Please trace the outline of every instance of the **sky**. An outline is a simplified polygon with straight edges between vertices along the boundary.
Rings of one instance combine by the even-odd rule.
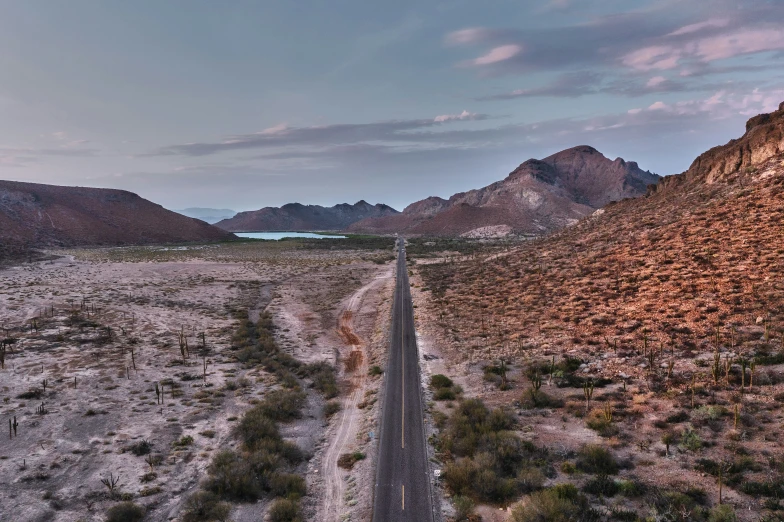
[[[710,1],[658,0],[395,0],[225,0],[0,0],[0,179],[127,189],[169,208],[206,207],[248,210],[294,202],[326,205],[363,200],[399,208],[430,195],[445,197],[499,180],[528,158],[540,158],[576,145],[592,145],[611,158],[622,157],[663,176],[684,171],[699,153],[741,135],[748,117],[776,109],[784,99],[784,10],[781,0]]]

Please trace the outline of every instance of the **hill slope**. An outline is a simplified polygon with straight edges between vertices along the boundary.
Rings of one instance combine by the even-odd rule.
[[[429,235],[452,235],[469,234],[477,229],[502,226],[509,230],[524,233],[540,233],[560,228],[573,223],[609,202],[645,194],[646,187],[659,181],[660,176],[641,170],[635,162],[627,162],[622,159],[610,160],[590,146],[579,146],[559,152],[542,160],[531,159],[523,163],[503,180],[477,190],[455,194],[447,200],[431,197],[408,206],[401,215],[363,220],[351,226],[348,230],[382,233],[400,232]]]
[[[232,218],[220,221],[215,225],[223,229],[234,232],[289,231],[331,230],[343,230],[358,221],[368,218],[396,215],[398,211],[384,204],[372,205],[362,200],[354,204],[339,204],[332,207],[325,207],[317,205],[304,205],[297,203],[288,204],[281,207],[267,207],[254,211],[241,212]]]
[[[634,464],[645,465],[644,483],[649,492],[682,494],[689,489],[705,491],[708,505],[720,502],[713,462],[736,462],[738,448],[743,448],[747,464],[736,468],[724,488],[723,502],[739,506],[738,521],[782,520],[784,509],[771,499],[781,495],[784,467],[767,467],[768,454],[781,454],[780,420],[784,412],[784,153],[784,103],[777,112],[750,119],[745,136],[700,155],[685,173],[664,179],[644,197],[609,205],[572,227],[512,249],[500,248],[460,258],[449,252],[445,262],[416,263],[414,285],[424,289],[417,305],[423,335],[433,335],[445,356],[444,368],[455,364],[454,375],[480,375],[475,386],[500,405],[534,396],[526,421],[539,439],[554,447],[578,448],[588,440],[601,441]],[[517,371],[512,391],[487,391],[480,367],[502,357]],[[550,372],[558,386],[542,387],[543,396],[528,390],[533,376]],[[637,514],[664,497],[647,494],[642,495]],[[593,412],[585,383],[598,385]],[[666,440],[694,441],[671,448]],[[707,520],[692,514],[678,520]]]
[[[57,246],[137,244],[226,240],[234,236],[203,222],[177,214],[127,191],[108,189],[58,186],[8,181],[0,181],[0,243],[25,248]]]

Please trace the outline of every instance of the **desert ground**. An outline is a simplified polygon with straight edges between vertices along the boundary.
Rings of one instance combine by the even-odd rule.
[[[294,508],[303,520],[365,520],[371,508],[373,453],[381,368],[386,346],[392,288],[392,241],[336,245],[326,241],[320,245],[292,241],[180,246],[58,250],[54,259],[20,264],[0,270],[0,338],[7,340],[0,377],[0,418],[7,429],[0,444],[0,521],[99,520],[122,516],[123,510],[143,510],[146,520],[275,520]],[[274,443],[284,457],[275,457],[280,470],[253,485],[216,487],[220,456],[236,454],[251,460],[261,454],[248,441],[249,411],[276,410],[275,400],[300,397],[287,418],[274,417],[282,440]],[[273,339],[264,345],[265,332]]]

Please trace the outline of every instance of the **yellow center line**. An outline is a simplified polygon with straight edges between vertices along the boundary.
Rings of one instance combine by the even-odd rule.
[[[405,508],[405,494],[404,485],[401,485],[402,497],[401,502],[402,500],[402,509],[404,512]]]

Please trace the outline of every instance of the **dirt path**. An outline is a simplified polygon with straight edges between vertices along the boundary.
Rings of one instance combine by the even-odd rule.
[[[356,406],[364,400],[368,370],[368,360],[365,343],[355,332],[353,320],[355,312],[359,310],[366,292],[381,280],[377,279],[361,288],[351,296],[338,321],[338,333],[350,349],[344,360],[345,364],[344,368],[345,374],[349,379],[350,390],[347,396],[343,399],[341,411],[335,415],[335,429],[333,438],[324,455],[322,473],[324,478],[325,490],[322,512],[325,521],[341,520],[341,508],[345,491],[345,484],[337,462],[340,455],[349,451],[356,440],[358,426],[361,421],[362,411]]]

